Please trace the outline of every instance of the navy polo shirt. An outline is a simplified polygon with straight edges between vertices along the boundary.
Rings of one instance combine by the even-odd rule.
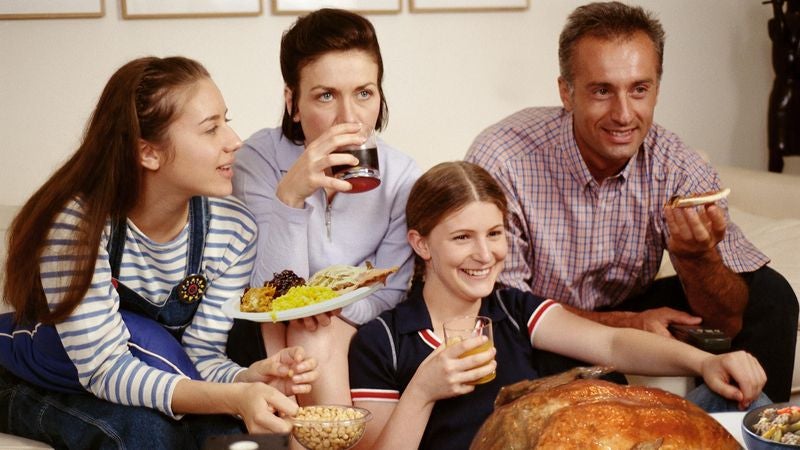
[[[496,348],[497,374],[493,381],[477,386],[472,393],[438,401],[434,406],[419,447],[421,449],[467,449],[482,424],[493,410],[493,403],[501,387],[526,379],[538,378],[533,363],[536,351],[531,347],[532,337],[540,318],[558,303],[512,288],[495,290],[481,302],[480,315],[488,316],[493,322],[494,343]],[[422,361],[443,342],[432,330],[431,320],[420,289],[415,289],[405,301],[359,328],[350,346],[349,359],[351,395],[354,402],[384,401],[397,402]]]

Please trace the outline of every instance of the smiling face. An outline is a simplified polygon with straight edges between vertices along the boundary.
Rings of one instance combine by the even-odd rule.
[[[610,40],[589,36],[582,38],[576,45],[572,61],[574,78],[571,86],[564,78],[559,79],[560,95],[565,108],[573,113],[575,137],[582,156],[594,178],[600,181],[608,177],[616,175],[639,149],[652,124],[659,86],[658,69],[658,56],[653,43],[644,33],[638,32],[633,35]]]
[[[473,201],[461,209],[447,216],[432,229],[428,236],[421,236],[414,230],[409,230],[409,241],[416,252],[425,262],[425,301],[436,301],[435,299],[473,303],[490,294],[503,265],[508,249],[502,212],[494,203],[478,201]]]
[[[242,146],[241,140],[228,124],[226,116],[227,110],[224,100],[218,88],[210,79],[203,78],[176,96],[179,106],[176,120],[168,128],[166,142],[170,149],[143,153],[143,166],[152,171],[153,177],[160,185],[162,191],[187,197],[199,195],[220,197],[232,194],[232,165],[235,159],[234,152]]]
[[[307,143],[314,141],[332,126],[341,123],[361,123],[370,128],[375,127],[381,106],[378,84],[378,65],[367,52],[358,50],[328,52],[301,69],[298,96],[286,88],[285,95],[288,111],[292,111],[292,102],[297,101],[297,111],[292,120],[300,123]]]

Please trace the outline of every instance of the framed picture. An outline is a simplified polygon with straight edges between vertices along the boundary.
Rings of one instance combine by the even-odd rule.
[[[518,10],[526,10],[529,6],[529,0],[410,0],[410,12],[447,12],[470,11],[495,11]]]
[[[63,18],[93,18],[102,17],[105,13],[103,0],[0,0],[0,19],[40,19]]]
[[[262,12],[262,0],[121,0],[123,19],[177,18],[226,17],[249,16],[259,16]]]
[[[295,15],[327,7],[345,9],[356,12],[363,13],[399,13],[401,8],[400,4],[401,0],[272,0],[273,12],[275,14]]]

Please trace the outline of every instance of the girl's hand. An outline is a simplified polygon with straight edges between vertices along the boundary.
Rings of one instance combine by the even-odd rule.
[[[310,196],[320,188],[340,192],[349,191],[352,187],[348,182],[329,176],[329,168],[338,165],[358,165],[358,159],[352,155],[341,153],[334,153],[334,151],[346,145],[359,145],[364,141],[364,137],[359,134],[362,125],[357,123],[344,123],[333,126],[311,143],[307,143],[305,149],[302,154],[283,177],[277,186],[276,195],[280,201],[291,207],[302,208],[306,198]]]
[[[262,382],[270,385],[286,395],[305,394],[311,392],[311,383],[318,379],[317,363],[314,358],[306,357],[304,349],[300,347],[289,347],[281,350],[276,354],[254,363],[237,377],[237,381]]]
[[[496,351],[494,347],[487,351],[461,358],[460,355],[485,343],[488,338],[483,336],[471,338],[450,346],[441,345],[421,363],[409,384],[409,388],[413,386],[426,400],[431,402],[469,393],[475,389],[474,385],[467,384],[488,375],[496,370],[496,362],[494,358]]]
[[[298,406],[295,402],[279,392],[274,387],[261,383],[230,383],[232,394],[229,398],[232,408],[243,420],[249,433],[287,433],[291,431],[291,424],[280,417],[286,415],[293,416],[297,414]]]
[[[719,355],[711,355],[702,362],[701,371],[703,378],[710,389],[728,399],[737,401],[740,409],[744,410],[758,397],[766,381],[766,374],[756,359],[751,355],[743,351],[736,352]]]

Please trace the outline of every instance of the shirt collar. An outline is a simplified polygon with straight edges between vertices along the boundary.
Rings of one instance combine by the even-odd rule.
[[[409,292],[407,299],[397,305],[396,309],[397,329],[400,334],[416,333],[418,331],[427,329],[432,330],[433,328],[430,316],[422,294],[422,288],[416,288]],[[503,310],[495,299],[497,288],[495,288],[490,295],[482,299],[479,311],[479,315],[488,317],[494,322],[505,320],[507,317]]]
[[[583,186],[590,185],[594,180],[580,152],[574,133],[574,122],[573,113],[563,110],[566,116],[561,125],[561,140],[560,145],[565,157],[568,170],[577,183]]]
[[[593,184],[597,184],[590,172],[587,165],[580,152],[574,132],[574,117],[572,113],[564,110],[565,118],[562,122],[561,134],[562,138],[560,144],[566,156],[568,169],[575,180],[585,186]],[[610,178],[619,178],[621,182],[629,179],[632,167],[636,165],[639,154],[644,153],[643,158],[647,159],[647,151],[648,143],[652,140],[653,130],[652,126],[639,149],[628,162],[623,170],[618,174]]]

